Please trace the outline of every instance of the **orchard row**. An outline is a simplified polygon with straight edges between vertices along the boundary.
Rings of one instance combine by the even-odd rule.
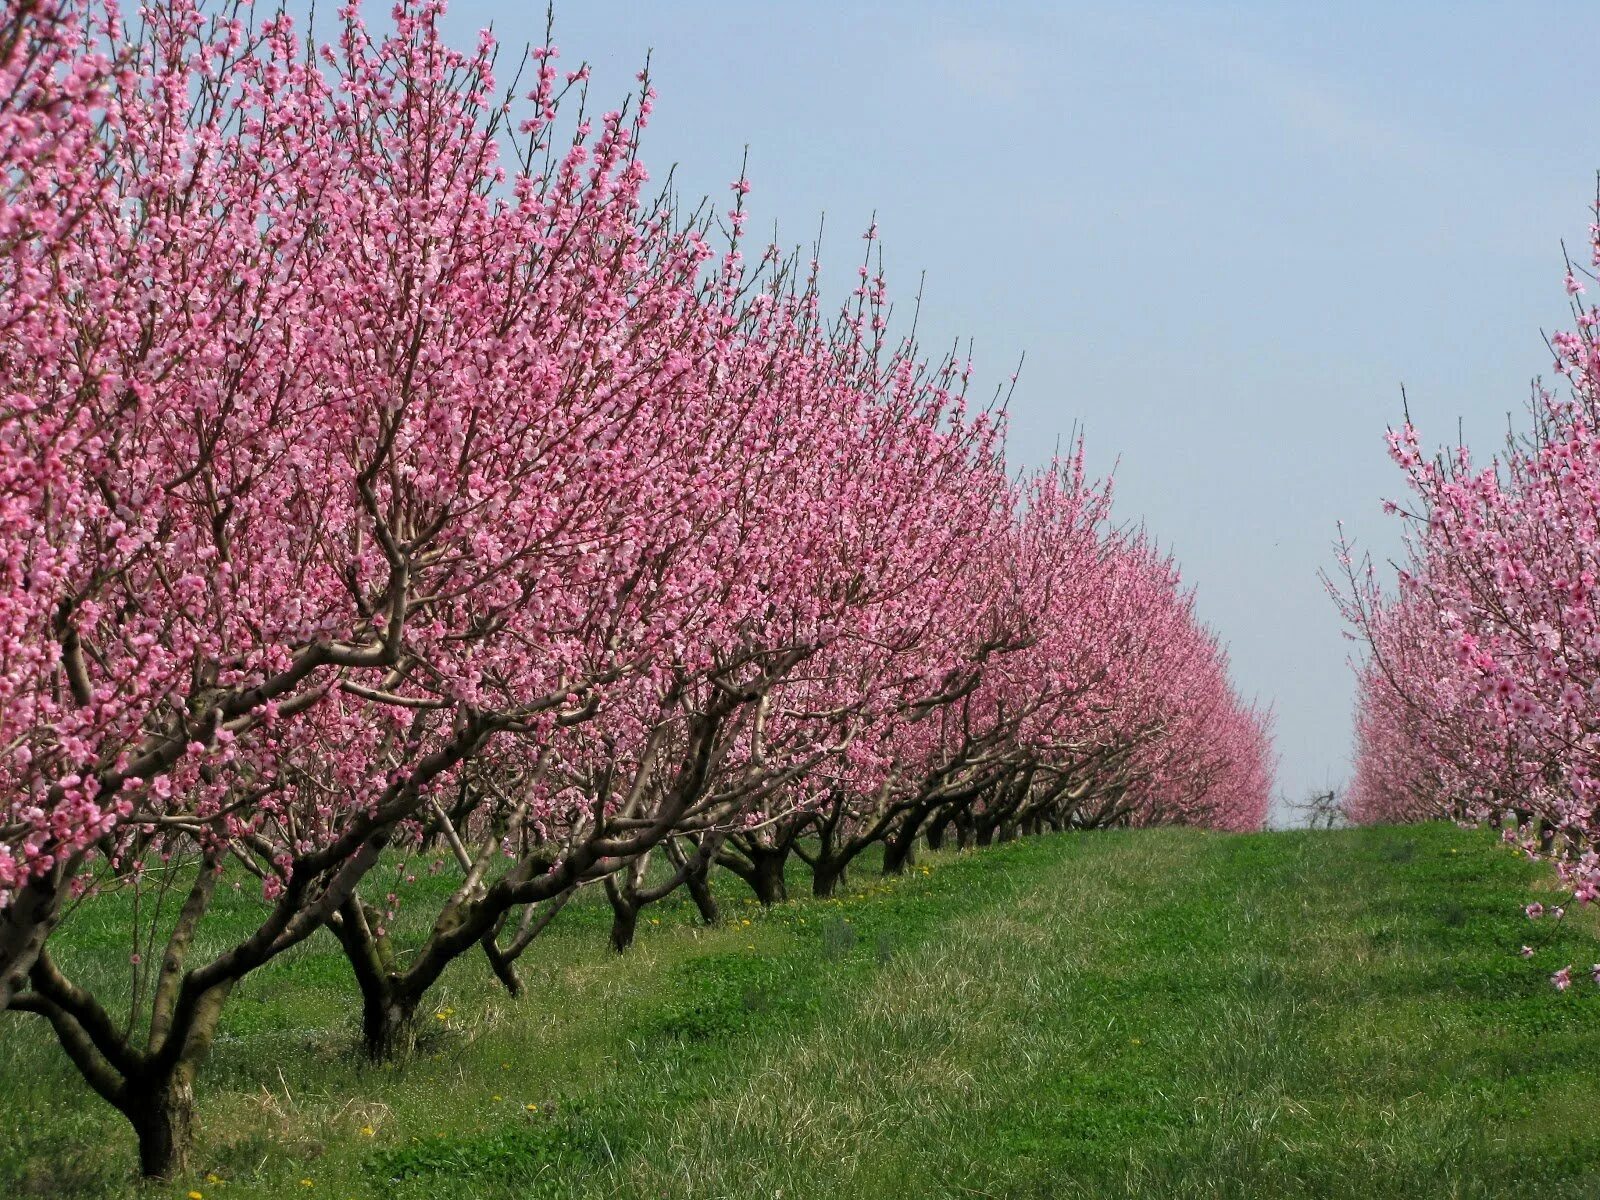
[[[1386,591],[1372,565],[1341,555],[1345,577],[1338,591],[1350,624],[1367,651],[1359,676],[1356,774],[1345,807],[1355,821],[1382,822],[1446,818],[1494,827],[1531,856],[1551,859],[1575,899],[1585,904],[1600,894],[1600,593],[1600,317],[1584,298],[1587,267],[1569,265],[1566,281],[1575,328],[1549,339],[1562,390],[1535,386],[1528,424],[1485,464],[1464,447],[1429,458],[1409,422],[1389,434],[1391,456],[1407,476],[1409,501],[1388,506],[1407,520],[1408,535],[1394,588]],[[1591,229],[1591,265],[1600,266],[1600,215]],[[1562,968],[1554,982],[1567,987],[1570,975]]]
[[[328,46],[300,37],[287,18],[161,0],[130,21],[95,1],[21,0],[0,27],[0,888],[0,1006],[43,1018],[90,1086],[134,1124],[146,1174],[179,1171],[191,1136],[196,1075],[238,981],[312,935],[338,937],[359,986],[369,1055],[405,1054],[425,995],[453,959],[481,952],[514,991],[519,959],[577,888],[603,887],[625,948],[643,907],[684,886],[713,918],[708,869],[722,863],[770,903],[797,854],[824,895],[868,846],[900,871],[920,841],[973,843],[1049,829],[1170,821],[1255,829],[1266,815],[1271,765],[1267,719],[1232,691],[1224,651],[1197,619],[1173,563],[1140,531],[1111,524],[1108,486],[1086,477],[1081,449],[1034,474],[1007,468],[997,407],[968,408],[969,364],[894,334],[872,230],[855,286],[838,310],[824,310],[814,258],[747,248],[744,180],[723,214],[651,189],[637,149],[655,97],[646,74],[627,105],[592,114],[584,69],[563,72],[549,46],[497,82],[492,39],[462,52],[441,39],[439,4],[403,2],[380,36],[346,9]],[[51,931],[110,889],[129,890],[131,988],[100,995],[51,953]],[[398,945],[390,929],[401,906],[425,903],[414,873],[425,846],[460,879],[418,943]],[[213,902],[240,884],[260,902],[248,936],[217,943]]]

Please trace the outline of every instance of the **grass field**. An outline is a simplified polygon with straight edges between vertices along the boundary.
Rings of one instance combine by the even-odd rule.
[[[200,1082],[201,1140],[194,1177],[141,1190],[131,1182],[132,1134],[73,1075],[37,1017],[0,1013],[0,1196],[409,1197],[720,1197],[1483,1196],[1600,1196],[1600,995],[1586,976],[1599,951],[1590,924],[1530,925],[1519,912],[1542,876],[1487,837],[1442,827],[1228,837],[1187,831],[1092,833],[932,858],[908,878],[886,883],[858,874],[838,902],[801,900],[765,913],[736,901],[724,926],[703,930],[675,903],[648,910],[637,947],[620,958],[605,948],[605,904],[576,901],[528,955],[526,998],[506,999],[474,956],[457,964],[437,998],[419,1059],[401,1068],[361,1068],[354,1059],[353,988],[333,940],[322,936],[245,981]],[[89,906],[66,927],[60,956],[68,968],[113,979],[127,954]],[[1561,995],[1544,978],[1569,961],[1581,982]],[[1549,939],[1531,964],[1514,953],[1537,932]]]

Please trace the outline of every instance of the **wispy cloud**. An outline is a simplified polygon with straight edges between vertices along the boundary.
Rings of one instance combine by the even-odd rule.
[[[1175,19],[1174,12],[1129,5],[1100,15],[1097,27],[1108,42],[1124,46],[1160,44],[1168,54],[1194,64],[1259,100],[1265,112],[1282,122],[1285,127],[1329,148],[1378,156],[1416,153],[1417,140],[1393,114],[1384,112],[1378,97],[1355,94],[1339,81],[1310,67],[1293,64],[1238,42],[1224,34],[1214,20],[1191,14],[1188,20]]]
[[[1342,93],[1325,80],[1235,46],[1211,46],[1210,54],[1222,72],[1246,90],[1256,93],[1289,127],[1334,148],[1381,156],[1404,153],[1409,149],[1403,129],[1395,121],[1379,116],[1370,103]]]
[[[1028,44],[1020,39],[991,34],[946,34],[938,37],[929,44],[927,54],[938,73],[963,95],[975,100],[1001,103],[1015,101],[1026,90],[1031,73],[1033,53]]]

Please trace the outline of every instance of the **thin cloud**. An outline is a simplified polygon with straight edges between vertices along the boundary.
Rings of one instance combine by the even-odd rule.
[[[967,98],[986,102],[1005,103],[1018,99],[1025,89],[1030,75],[1031,49],[1021,40],[991,35],[949,35],[939,37],[929,45],[928,55],[936,70]]]
[[[1387,155],[1408,153],[1408,140],[1396,123],[1380,118],[1361,103],[1337,92],[1334,88],[1298,69],[1293,69],[1236,47],[1214,47],[1213,57],[1224,74],[1249,91],[1255,92],[1291,127],[1337,149]]]
[[[1391,116],[1376,109],[1371,96],[1352,96],[1331,81],[1301,66],[1291,65],[1244,46],[1219,33],[1212,21],[1178,20],[1165,8],[1160,13],[1130,5],[1102,15],[1097,29],[1123,47],[1160,43],[1170,54],[1198,65],[1255,97],[1288,128],[1330,148],[1379,156],[1412,155],[1425,147]]]

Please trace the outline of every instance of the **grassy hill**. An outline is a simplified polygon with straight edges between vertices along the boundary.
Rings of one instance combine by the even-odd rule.
[[[244,982],[201,1082],[202,1167],[192,1179],[141,1191],[131,1183],[132,1135],[74,1076],[36,1017],[0,1013],[0,1195],[272,1197],[811,1197],[1392,1196],[1596,1196],[1600,1182],[1600,993],[1586,975],[1600,951],[1588,922],[1530,925],[1519,913],[1543,876],[1488,837],[1441,827],[1231,837],[1181,830],[1070,835],[931,859],[905,880],[858,877],[839,901],[800,900],[767,912],[735,902],[723,927],[699,929],[681,904],[648,909],[637,947],[620,958],[606,949],[604,903],[575,901],[528,956],[526,997],[508,1000],[474,956],[457,963],[438,996],[420,1058],[401,1068],[361,1068],[354,1060],[353,988],[332,938],[320,937]],[[127,954],[91,904],[66,925],[60,957],[73,969],[114,973]],[[1561,995],[1544,978],[1570,961],[1580,982]],[[1514,952],[1537,933],[1547,939],[1531,963]]]

